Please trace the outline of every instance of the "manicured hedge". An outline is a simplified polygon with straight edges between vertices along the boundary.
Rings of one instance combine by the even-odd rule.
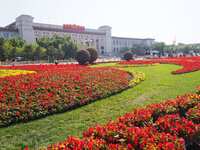
[[[80,65],[85,65],[89,64],[90,60],[90,56],[91,58],[89,51],[85,50],[79,50],[76,55],[76,59]]]
[[[89,49],[85,49],[89,52],[90,56],[89,64],[90,62],[90,64],[94,63],[97,59],[98,57],[98,53],[96,49],[92,48],[87,48]]]

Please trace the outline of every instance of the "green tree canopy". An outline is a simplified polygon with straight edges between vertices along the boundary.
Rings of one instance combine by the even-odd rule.
[[[70,37],[64,37],[54,36],[50,38],[48,37],[44,37],[38,40],[37,39],[37,44],[42,47],[47,49],[47,57],[53,59],[64,59],[75,58],[75,57],[77,50],[77,45],[73,43]]]

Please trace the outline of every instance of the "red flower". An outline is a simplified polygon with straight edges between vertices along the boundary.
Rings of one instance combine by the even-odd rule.
[[[4,115],[0,119],[1,125],[8,125],[16,121],[28,121],[28,119],[34,119],[39,117],[43,117],[50,114],[58,112],[63,111],[86,104],[97,99],[107,96],[113,93],[118,92],[125,89],[129,87],[130,75],[126,72],[121,70],[110,68],[91,68],[83,66],[77,65],[26,65],[22,66],[16,66],[12,67],[6,66],[0,66],[0,68],[9,69],[16,69],[33,70],[38,73],[33,74],[19,75],[10,77],[0,78],[0,83],[1,87],[0,98],[1,105],[0,106],[0,112]],[[20,115],[18,111],[15,115],[16,110],[20,110]],[[17,120],[13,117],[17,116]]]
[[[172,72],[172,74],[180,74],[189,72],[196,71],[200,70],[200,57],[183,57],[185,58],[179,57],[180,58],[176,57],[178,58],[166,58],[156,59],[140,60],[123,61],[118,64],[129,65],[150,65],[158,63],[170,64],[174,64],[182,66],[183,68],[180,69]]]

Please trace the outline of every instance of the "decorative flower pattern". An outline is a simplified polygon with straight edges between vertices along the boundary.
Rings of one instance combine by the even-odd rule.
[[[98,125],[94,127],[89,128],[88,130],[83,132],[83,138],[81,139],[73,137],[69,137],[64,141],[56,144],[50,145],[45,149],[50,150],[77,150],[81,149],[86,150],[134,150],[196,150],[200,149],[200,126],[199,122],[200,117],[199,113],[200,95],[191,93],[190,94],[186,94],[159,104],[152,104],[145,107],[137,109],[120,117],[116,120],[110,122],[105,125]]]
[[[197,71],[200,70],[200,57],[177,57],[173,58],[161,58],[155,59],[139,60],[123,61],[118,64],[129,65],[150,65],[158,63],[169,64],[174,64],[182,66],[182,68],[178,70],[172,72],[172,74],[181,74],[189,72]]]
[[[11,76],[0,78],[0,126],[6,126],[21,121],[25,122],[30,120],[40,118],[52,114],[65,111],[83,105],[100,98],[105,97],[112,94],[123,90],[129,87],[129,81],[132,80],[130,74],[122,70],[110,68],[92,68],[84,66],[76,65],[28,65],[24,66],[15,66],[5,67],[1,66],[0,69],[14,69],[31,70],[37,72],[37,73],[23,75]],[[134,79],[140,79],[136,75]]]

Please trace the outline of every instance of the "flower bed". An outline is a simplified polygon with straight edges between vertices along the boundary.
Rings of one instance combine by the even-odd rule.
[[[143,60],[139,60],[123,61],[118,64],[129,65],[151,65],[157,63],[170,64],[174,64],[182,66],[182,68],[178,70],[172,72],[172,74],[180,74],[190,72],[196,71],[200,70],[200,57],[181,57],[177,58],[167,58],[155,59]]]
[[[158,150],[200,150],[200,126],[199,122],[198,122],[200,118],[199,114],[200,94],[187,94],[165,102],[157,104],[152,104],[144,108],[137,109],[130,113],[128,113],[114,121],[112,121],[105,125],[98,125],[94,127],[89,128],[87,131],[83,132],[83,138],[81,139],[73,137],[69,137],[64,141],[56,144],[50,145],[45,149],[50,150],[78,150],[80,149],[97,150],[103,149],[108,150],[108,149],[115,150],[149,150],[153,149]]]
[[[12,70],[4,69],[0,69],[0,78],[8,76],[14,76],[22,74],[37,73],[34,71],[20,70]]]
[[[37,72],[33,74],[20,75],[9,77],[0,78],[0,126],[6,126],[12,123],[23,121],[24,122],[34,119],[39,118],[52,114],[65,111],[88,103],[95,100],[112,94],[123,90],[129,87],[129,82],[131,79],[130,74],[124,71],[116,69],[110,68],[91,68],[83,66],[75,65],[28,65],[25,66],[0,67],[6,69],[16,69],[33,70]],[[134,77],[137,79],[137,76]]]

